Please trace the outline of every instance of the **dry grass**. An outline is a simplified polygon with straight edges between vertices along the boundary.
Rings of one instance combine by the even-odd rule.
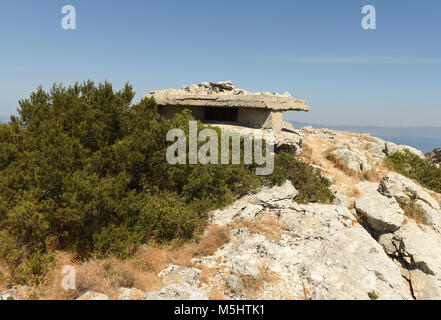
[[[195,247],[194,251],[194,255],[198,255],[205,256],[214,254],[216,250],[224,244],[230,241],[229,228],[224,226],[223,227],[219,226],[209,226],[206,233],[199,243]]]
[[[318,165],[317,158],[316,160],[314,154],[313,149],[310,145],[306,144],[305,143],[302,147],[301,158],[306,162]]]
[[[338,157],[331,153],[336,149],[331,149],[327,151],[325,155],[326,159],[330,161],[333,165],[336,168],[348,176],[353,177],[359,178],[359,180],[362,180],[360,174],[353,170],[347,167]]]
[[[71,264],[75,267],[76,273],[76,289],[67,291],[62,288],[61,283],[64,276],[61,273],[62,265],[55,269],[53,273],[54,277],[50,285],[45,285],[38,287],[36,295],[38,299],[63,300],[73,299],[77,297],[88,290],[100,292],[107,294],[110,298],[117,299],[120,287],[129,288],[135,287],[146,292],[157,290],[161,288],[160,280],[153,271],[144,271],[132,260],[127,260],[108,259],[104,260],[92,260],[79,264]]]
[[[353,132],[340,131],[336,131],[339,132],[342,134],[343,138],[349,139],[353,137],[354,137],[366,142],[376,142],[375,138],[372,137],[367,135]]]
[[[220,289],[214,287],[210,290],[209,294],[210,300],[218,300],[216,301],[222,300],[226,300],[226,298],[223,293],[222,293]]]
[[[358,198],[362,196],[362,192],[356,187],[355,186],[347,192],[347,196],[349,197]]]
[[[305,162],[321,166],[326,166],[326,171],[322,173],[335,184],[340,184],[345,187],[349,196],[353,191],[353,186],[357,183],[363,181],[380,182],[384,174],[390,170],[379,164],[371,164],[373,170],[358,173],[348,168],[336,157],[331,153],[338,148],[330,142],[319,138],[312,137],[308,137],[303,145],[303,151],[301,157]],[[376,140],[372,137],[349,133],[345,133],[341,138],[346,138],[357,137],[367,142]],[[366,142],[362,147],[367,148]]]
[[[400,203],[400,205],[403,210],[405,214],[405,216],[419,224],[427,225],[428,223],[427,218],[424,211],[419,205],[415,203],[416,202],[412,200],[406,203]]]
[[[383,166],[378,164],[371,164],[372,169],[371,170],[364,173],[364,177],[367,181],[380,183],[385,173],[390,171]]]
[[[259,267],[259,276],[256,280],[252,277],[242,277],[244,285],[244,291],[249,294],[253,294],[257,292],[261,292],[264,288],[266,283],[272,283],[280,280],[279,276],[268,268],[263,262]]]
[[[120,287],[130,288],[134,287],[144,292],[158,291],[162,287],[157,274],[162,270],[172,264],[190,267],[195,266],[190,260],[196,256],[213,254],[220,246],[229,241],[229,229],[225,227],[213,226],[208,228],[206,233],[198,243],[189,243],[179,246],[170,246],[148,245],[141,246],[130,259],[122,260],[111,258],[100,260],[91,260],[83,262],[76,261],[73,254],[65,252],[57,253],[56,265],[53,269],[46,282],[35,289],[35,299],[65,300],[74,299],[88,290],[106,293],[110,298],[117,299]],[[61,272],[64,265],[72,265],[76,271],[76,289],[67,291],[62,288],[61,284],[64,276]],[[210,278],[210,270],[201,266],[197,266],[202,269],[201,278],[201,283],[207,283]]]
[[[275,241],[277,242],[281,240],[282,234],[289,230],[284,224],[274,218],[260,218],[256,220],[258,221],[253,222],[247,219],[243,219],[241,220],[237,219],[228,225],[232,229],[242,228],[246,228],[252,233],[256,233],[263,234],[268,241]]]
[[[303,294],[302,299],[305,300],[311,300],[311,291],[302,280],[302,288]]]
[[[321,139],[308,137],[302,148],[307,150],[303,160],[309,163],[316,164],[322,166],[326,166],[326,171],[322,174],[332,181],[333,184],[340,185],[345,189],[347,194],[355,193],[354,185],[361,181],[367,180],[374,180],[378,179],[377,174],[373,172],[372,173],[368,173],[364,176],[356,173],[348,168],[338,159],[330,154],[337,148],[331,143]]]
[[[0,261],[0,292],[2,292],[6,290],[7,288],[7,280],[9,277],[7,269],[5,265]]]
[[[353,200],[351,200],[348,205],[348,209],[351,210],[355,208],[355,201]]]
[[[204,265],[197,265],[196,267],[200,269],[201,269],[200,278],[200,285],[204,284],[208,284],[211,277],[211,270],[207,267]]]
[[[333,166],[343,173],[349,177],[355,178],[357,182],[366,181],[376,182],[380,182],[382,178],[385,169],[379,165],[371,165],[372,169],[368,171],[357,172],[349,168],[337,157],[330,152],[334,151],[332,149],[326,152],[326,159],[332,162]]]

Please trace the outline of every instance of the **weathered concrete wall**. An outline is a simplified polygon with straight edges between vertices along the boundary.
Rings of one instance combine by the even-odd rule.
[[[281,111],[272,111],[271,114],[271,126],[275,132],[275,133],[279,133],[282,131],[283,125],[283,112]]]
[[[282,128],[282,111],[274,111],[266,109],[254,108],[239,108],[238,113],[237,124],[246,126],[254,128],[274,129],[275,133],[281,132]],[[169,119],[173,117],[175,113],[180,112],[186,108],[190,110],[195,118],[199,120],[204,120],[205,116],[204,107],[197,107],[167,106],[159,106],[158,110],[161,115],[167,119]]]
[[[229,81],[226,82],[194,84],[194,85],[183,87],[183,89],[173,89],[153,91],[143,97],[154,97],[158,105],[171,106],[179,105],[183,107],[187,106],[239,108],[256,108],[286,111],[290,110],[305,111],[310,111],[305,100],[295,99],[287,92],[283,94],[264,92],[258,92],[252,93],[236,87]]]
[[[269,129],[273,129],[277,133],[281,132],[283,124],[282,118],[282,111],[263,110],[256,108],[240,108],[238,116],[238,123],[242,124],[256,128]]]
[[[204,120],[204,108],[202,107],[192,107],[172,106],[159,106],[158,109],[159,112],[164,118],[169,119],[173,117],[175,113],[181,112],[185,109],[189,109],[197,120]]]
[[[271,125],[270,116],[271,112],[269,110],[254,108],[239,108],[238,113],[238,123],[256,128],[260,128]]]

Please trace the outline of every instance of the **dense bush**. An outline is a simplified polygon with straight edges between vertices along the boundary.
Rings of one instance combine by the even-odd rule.
[[[265,183],[282,183],[288,176],[300,191],[300,201],[327,201],[331,196],[327,187],[329,182],[306,165],[285,154],[277,156],[274,176],[264,178],[256,176],[253,165],[169,165],[166,161],[166,151],[170,143],[165,140],[168,129],[181,128],[188,134],[188,121],[192,119],[189,111],[184,111],[168,121],[160,117],[154,99],[144,99],[136,105],[130,105],[134,94],[130,85],[115,93],[109,83],[95,85],[91,81],[69,87],[55,86],[47,93],[40,88],[27,99],[20,101],[19,117],[12,117],[10,123],[0,126],[0,259],[7,263],[16,282],[38,282],[52,261],[50,253],[56,250],[73,250],[83,257],[115,255],[121,258],[129,257],[139,244],[154,241],[188,240],[203,229],[208,211],[228,204],[233,198]]]
[[[388,168],[417,181],[423,186],[438,193],[441,193],[441,168],[437,167],[433,162],[421,158],[416,155],[406,150],[403,152],[398,152],[391,155],[386,159],[385,164]]]
[[[269,178],[273,184],[279,184],[288,179],[291,181],[295,188],[299,191],[299,195],[294,199],[299,203],[315,203],[313,202],[328,203],[333,201],[334,197],[329,188],[331,184],[329,180],[321,175],[318,170],[286,153],[280,153],[275,159],[275,166],[273,174]]]
[[[437,164],[441,164],[441,148],[435,148],[434,150],[430,152],[425,155],[428,160],[432,161],[432,162]]]

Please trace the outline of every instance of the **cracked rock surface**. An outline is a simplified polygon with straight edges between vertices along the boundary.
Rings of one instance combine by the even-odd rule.
[[[247,228],[231,229],[231,241],[216,251],[214,255],[198,259],[197,262],[212,268],[219,268],[218,281],[225,281],[222,275],[230,273],[238,276],[258,278],[263,266],[278,276],[279,280],[267,286],[262,293],[250,298],[262,298],[270,297],[276,299],[296,298],[321,299],[369,299],[369,293],[374,290],[380,299],[413,299],[398,266],[390,259],[381,246],[357,221],[355,217],[347,208],[335,205],[317,204],[298,205],[286,194],[280,202],[268,200],[260,202],[260,210],[254,208],[251,215],[246,210],[247,206],[243,199],[231,207],[216,212],[215,221],[230,222],[238,218],[256,219],[266,206],[273,216],[286,226],[287,230],[278,241],[266,239],[264,235],[250,232]],[[254,202],[249,199],[266,199],[265,195],[269,190],[262,190],[260,194],[250,196],[247,203],[252,207]],[[249,298],[251,297],[238,295],[234,298]],[[305,291],[309,292],[305,298]],[[236,212],[232,214],[233,207]]]

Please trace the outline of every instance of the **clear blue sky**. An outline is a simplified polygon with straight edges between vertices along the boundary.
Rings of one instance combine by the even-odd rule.
[[[221,1],[73,0],[2,0],[0,6],[0,117],[15,114],[18,100],[26,97],[41,84],[46,90],[55,82],[68,84],[89,79],[96,81],[109,80],[117,90],[128,80],[137,92],[136,100],[149,91],[205,81],[233,80],[238,86],[252,91],[256,90],[290,92],[296,97],[307,99],[311,107],[311,113],[287,113],[285,119],[331,124],[406,126],[441,126],[441,0],[334,0],[263,1],[225,0]],[[361,28],[361,7],[368,4],[375,5],[377,12],[377,30],[366,31]],[[77,13],[77,30],[62,30],[61,25],[61,8],[68,4],[75,5]]]

